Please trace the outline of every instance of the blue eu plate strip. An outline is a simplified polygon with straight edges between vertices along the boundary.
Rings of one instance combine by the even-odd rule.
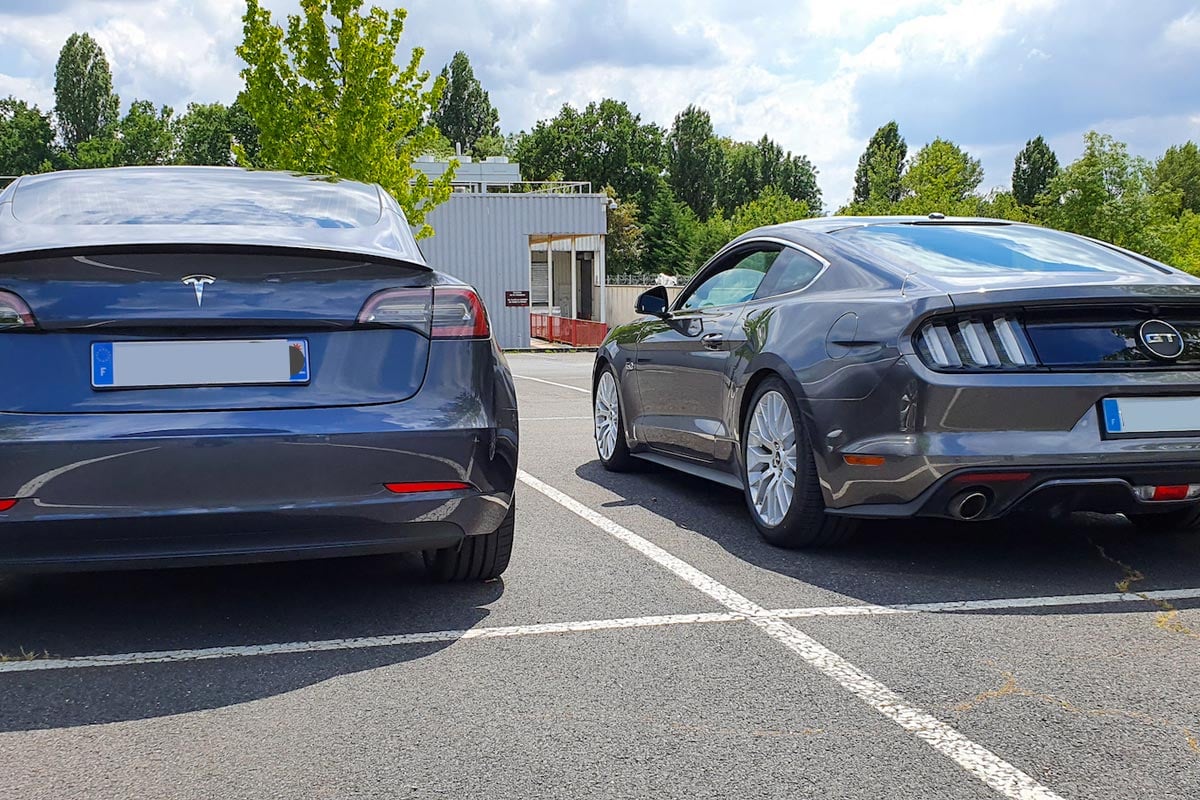
[[[94,386],[112,386],[114,382],[113,367],[113,343],[92,343],[92,382]]]
[[[1119,404],[1116,399],[1109,398],[1102,401],[1102,405],[1106,427],[1106,431],[1110,433],[1118,433],[1122,431],[1122,422]]]
[[[290,382],[297,383],[305,383],[309,381],[309,364],[308,357],[307,340],[288,340],[289,350],[290,355],[298,351],[301,356],[291,359],[291,366]]]

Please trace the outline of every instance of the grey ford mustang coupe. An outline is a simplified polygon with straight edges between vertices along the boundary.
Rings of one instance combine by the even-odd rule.
[[[611,470],[627,470],[641,458],[743,489],[751,517],[767,541],[792,548],[842,540],[860,518],[940,517],[966,521],[993,519],[1017,511],[1122,513],[1143,529],[1189,528],[1200,516],[1200,279],[1112,245],[1035,226],[983,219],[949,219],[936,214],[926,218],[823,218],[761,228],[735,239],[704,266],[672,302],[662,286],[646,291],[636,303],[641,319],[612,331],[598,352],[594,372],[594,432],[601,463]]]
[[[0,360],[8,376],[0,385],[0,571],[270,560],[422,550],[433,576],[443,580],[488,579],[503,573],[512,549],[518,432],[514,385],[480,299],[471,288],[427,266],[397,203],[377,185],[225,168],[181,167],[81,171],[22,177],[0,193]]]

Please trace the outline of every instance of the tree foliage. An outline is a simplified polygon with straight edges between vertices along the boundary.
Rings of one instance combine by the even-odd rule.
[[[678,198],[687,204],[701,220],[707,219],[714,209],[717,198],[717,189],[723,175],[725,166],[724,150],[714,133],[709,112],[690,104],[686,109],[676,116],[666,141],[666,163],[668,183]]]
[[[363,12],[363,0],[300,0],[301,14],[287,16],[286,31],[257,0],[247,0],[243,41],[236,51],[247,65],[241,73],[246,85],[241,101],[258,128],[258,162],[260,166],[335,176],[380,184],[396,198],[420,237],[434,233],[424,219],[429,209],[449,198],[453,169],[433,182],[411,164],[433,139],[437,130],[423,125],[445,87],[440,77],[428,89],[429,73],[421,70],[422,48],[414,48],[404,68],[395,63],[407,13],[402,8],[389,12],[375,6]]]
[[[663,130],[655,124],[645,123],[621,101],[607,99],[589,104],[581,112],[566,103],[554,118],[538,122],[530,132],[522,136],[516,146],[516,156],[526,180],[548,180],[552,174],[559,173],[575,180],[590,181],[594,187],[611,186],[619,198],[632,200],[645,207],[656,197],[663,166]]]
[[[445,88],[429,119],[452,144],[460,145],[463,153],[475,154],[476,145],[483,137],[497,137],[500,133],[498,112],[491,103],[489,96],[475,76],[467,54],[459,50],[441,72],[440,78],[445,84]]]
[[[228,107],[221,103],[200,104],[191,102],[176,124],[178,143],[177,159],[181,164],[227,166],[233,163],[232,147],[233,143]]]
[[[87,33],[74,33],[67,40],[60,52],[55,71],[55,115],[63,143],[68,153],[74,154],[82,142],[107,135],[118,120],[120,101],[113,91],[112,76],[108,61],[100,45]]]
[[[636,273],[640,269],[643,250],[643,233],[639,218],[639,208],[633,200],[620,200],[612,187],[605,187],[605,194],[610,198],[607,210],[607,234],[605,238],[606,273],[615,275]]]
[[[726,167],[719,190],[719,206],[726,215],[731,215],[735,209],[752,201],[767,187],[774,187],[790,198],[806,202],[809,208],[819,212],[822,207],[821,193],[817,181],[817,171],[807,157],[784,151],[782,147],[765,135],[756,142],[735,143],[725,140]]]
[[[981,162],[968,154],[952,142],[937,137],[913,156],[900,181],[905,193],[902,204],[905,208],[901,213],[928,213],[939,211],[947,214],[958,213],[961,206],[978,187],[984,177]]]
[[[10,96],[0,101],[0,175],[20,175],[45,171],[51,168],[52,148],[54,133],[49,116],[36,107]]]
[[[117,150],[118,164],[127,166],[168,164],[174,159],[175,139],[172,123],[173,110],[167,105],[156,111],[153,102],[146,100],[135,100],[127,113],[118,124],[119,146]]]
[[[1031,207],[1045,190],[1050,180],[1058,174],[1060,167],[1057,157],[1041,135],[1027,141],[1025,146],[1015,158],[1012,179],[1012,193],[1019,204]]]
[[[1200,150],[1195,142],[1189,141],[1182,145],[1169,147],[1161,158],[1156,163],[1150,179],[1152,189],[1157,192],[1165,192],[1176,191],[1180,193],[1181,208],[1200,214]]]
[[[643,229],[643,241],[644,247],[641,260],[641,272],[653,274],[684,275],[694,271],[695,267],[693,248],[697,230],[697,221],[695,216],[685,204],[678,200],[665,182],[660,181],[659,185],[650,205]]]
[[[893,120],[880,127],[872,136],[859,160],[855,175],[853,202],[857,204],[878,204],[898,201],[902,194],[901,177],[908,153],[906,142],[900,134],[897,122]]]

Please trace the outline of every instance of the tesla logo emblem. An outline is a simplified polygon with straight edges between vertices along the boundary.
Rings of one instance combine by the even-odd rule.
[[[1184,353],[1185,345],[1184,340],[1178,329],[1168,323],[1158,320],[1148,320],[1141,325],[1138,332],[1138,336],[1145,349],[1153,356],[1161,359],[1170,360],[1177,358]]]
[[[191,275],[181,279],[182,283],[192,286],[195,292],[196,301],[198,306],[202,306],[204,287],[215,282],[215,278],[207,275]]]

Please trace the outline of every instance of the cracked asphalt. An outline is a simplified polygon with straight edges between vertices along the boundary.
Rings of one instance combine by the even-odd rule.
[[[719,614],[729,609],[557,501],[522,484],[514,562],[502,581],[476,586],[431,585],[413,556],[194,570],[43,576],[0,580],[0,654],[64,658],[130,653],[115,666],[0,671],[0,798],[293,798],[500,797],[981,798],[1004,796],[746,621],[645,621],[665,615]],[[790,619],[794,627],[1059,797],[1196,798],[1200,789],[1200,599],[1015,606],[980,606],[948,613],[836,614]],[[1139,535],[1120,517],[1076,516],[1071,522],[1006,525],[875,524],[840,550],[798,553],[775,549],[758,539],[737,492],[649,465],[637,474],[609,475],[596,462],[588,414],[591,354],[513,354],[523,417],[521,467],[532,476],[766,609],[889,605],[1113,593],[1200,588],[1200,534]],[[388,644],[398,634],[502,628],[504,636]],[[207,647],[267,645],[263,655],[197,657]],[[556,632],[555,623],[618,620],[608,628]],[[336,642],[297,653],[270,649],[280,643]],[[151,650],[177,654],[168,664],[135,656]]]

